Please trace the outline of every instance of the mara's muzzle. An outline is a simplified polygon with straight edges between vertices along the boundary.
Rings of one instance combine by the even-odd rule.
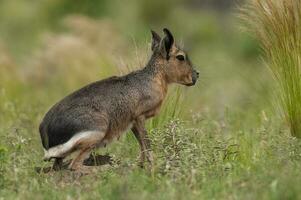
[[[195,85],[199,77],[199,72],[198,72],[195,70],[193,70],[192,75],[192,83],[188,84],[187,85],[187,86],[191,86]]]

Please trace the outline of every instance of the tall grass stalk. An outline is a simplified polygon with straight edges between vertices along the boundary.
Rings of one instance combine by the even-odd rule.
[[[301,0],[250,0],[242,10],[242,16],[247,25],[248,29],[255,33],[265,54],[265,60],[275,79],[278,87],[277,96],[282,113],[289,125],[291,134],[296,137],[301,138],[301,80],[300,76],[301,58]]]

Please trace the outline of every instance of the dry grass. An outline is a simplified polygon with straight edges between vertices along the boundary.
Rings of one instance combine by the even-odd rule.
[[[301,0],[251,0],[242,11],[242,16],[251,31],[256,34],[257,37],[260,42],[265,55],[265,60],[269,68],[273,74],[278,85],[279,91],[276,98],[280,101],[280,107],[290,127],[292,135],[301,138],[301,80],[300,76],[301,60]]]

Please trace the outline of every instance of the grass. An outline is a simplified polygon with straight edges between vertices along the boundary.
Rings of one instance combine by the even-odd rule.
[[[301,139],[301,80],[300,76],[301,62],[301,0],[252,0],[243,11],[243,16],[248,24],[250,30],[255,33],[260,43],[265,54],[264,58],[276,81],[278,90],[276,95],[280,109],[284,116],[290,128],[292,135]]]
[[[148,130],[152,143],[155,161],[153,173],[137,167],[139,151],[139,146],[133,135],[129,132],[106,148],[100,149],[96,153],[107,154],[113,157],[113,164],[96,167],[92,174],[78,178],[71,172],[66,170],[54,173],[42,174],[36,173],[35,167],[51,166],[49,162],[42,162],[43,152],[38,130],[38,126],[45,112],[56,102],[68,93],[88,83],[114,74],[123,73],[133,66],[141,66],[145,63],[146,43],[141,41],[133,45],[126,42],[130,40],[114,28],[114,23],[80,16],[69,16],[65,22],[69,30],[58,33],[47,34],[46,38],[34,52],[29,54],[26,62],[19,64],[6,52],[1,49],[0,74],[0,199],[230,199],[301,199],[300,185],[301,181],[301,141],[291,136],[285,123],[274,113],[269,100],[273,82],[260,62],[250,42],[229,23],[233,18],[222,22],[232,29],[227,31],[211,18],[210,22],[198,12],[188,11],[178,8],[177,12],[170,15],[177,17],[176,23],[179,27],[174,30],[176,36],[185,31],[182,27],[187,23],[191,29],[185,33],[195,45],[189,54],[201,73],[201,79],[196,86],[189,88],[181,86],[172,86],[160,115],[156,118],[148,122]],[[208,24],[204,33],[200,30],[194,31],[193,26],[186,21],[189,17],[196,27],[201,19]],[[208,36],[215,45],[202,43]],[[235,53],[239,49],[245,52],[243,55]],[[122,65],[122,69],[113,67]],[[197,42],[200,36],[202,40]]]
[[[68,171],[46,174],[37,174],[33,167],[49,165],[42,162],[42,151],[36,127],[39,122],[44,105],[36,101],[28,104],[24,94],[23,101],[15,101],[2,92],[1,101],[5,106],[0,110],[4,114],[1,118],[1,140],[0,157],[1,161],[0,196],[6,199],[88,199],[92,198],[109,199],[237,199],[299,199],[301,194],[299,190],[301,159],[301,143],[290,135],[270,114],[260,118],[258,123],[253,122],[251,127],[245,129],[237,128],[237,123],[242,117],[243,113],[229,111],[222,119],[218,120],[209,113],[193,116],[194,119],[185,121],[177,119],[166,121],[165,125],[150,129],[155,159],[155,166],[153,176],[147,170],[143,170],[136,166],[139,149],[134,137],[130,134],[115,142],[108,148],[100,150],[101,154],[109,153],[117,162],[110,166],[101,166],[91,175],[77,179]]]

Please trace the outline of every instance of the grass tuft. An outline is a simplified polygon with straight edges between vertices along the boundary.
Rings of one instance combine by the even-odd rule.
[[[277,88],[279,88],[277,95],[277,100],[279,100],[280,109],[288,124],[292,135],[301,139],[301,80],[300,76],[301,58],[301,0],[252,0],[247,3],[247,6],[242,9],[242,17],[247,24],[247,26],[257,37],[265,54],[265,60],[277,83]]]

